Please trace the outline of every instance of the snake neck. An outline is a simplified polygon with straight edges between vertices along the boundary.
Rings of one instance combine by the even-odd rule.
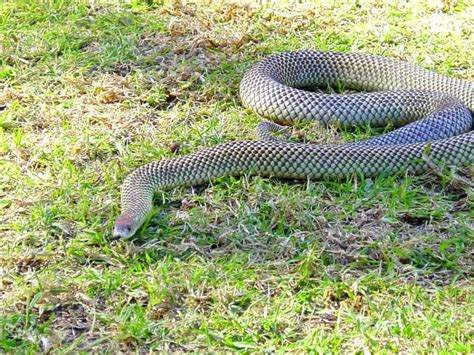
[[[122,187],[121,196],[122,213],[115,223],[113,235],[117,237],[126,238],[131,237],[145,221],[152,207],[153,193],[160,190],[168,190],[178,186],[187,186],[201,184],[217,176],[236,175],[249,169],[244,155],[239,154],[239,150],[234,141],[184,157],[161,160],[140,167],[125,179]]]

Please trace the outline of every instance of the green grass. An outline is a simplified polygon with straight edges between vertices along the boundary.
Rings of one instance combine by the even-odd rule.
[[[254,128],[260,119],[240,105],[237,88],[244,71],[258,59],[275,52],[307,48],[365,52],[405,59],[435,71],[469,80],[474,79],[472,2],[444,2],[343,1],[254,7],[240,4],[198,5],[149,1],[113,2],[76,0],[29,1],[9,0],[0,5],[0,349],[7,352],[70,351],[221,351],[408,352],[471,353],[473,340],[473,189],[457,185],[451,174],[405,175],[367,179],[356,177],[343,181],[294,182],[256,177],[221,178],[196,189],[180,188],[157,195],[155,213],[134,240],[111,240],[110,231],[119,212],[119,187],[124,177],[136,167],[153,160],[180,155],[235,139],[254,139]],[[368,128],[346,131],[312,125],[294,128],[295,134],[317,143],[363,138],[374,133]],[[171,152],[171,144],[179,144],[179,153]],[[455,174],[473,174],[462,170]]]

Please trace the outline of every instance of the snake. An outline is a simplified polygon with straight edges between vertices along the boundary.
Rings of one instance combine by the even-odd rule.
[[[203,149],[192,154],[151,162],[138,168],[125,178],[121,188],[121,213],[115,223],[113,233],[114,237],[129,238],[136,233],[152,210],[154,193],[182,186],[199,185],[223,176],[258,175],[268,177],[299,179],[337,180],[356,175],[367,177],[397,174],[405,170],[419,175],[430,170],[430,161],[447,167],[469,165],[474,162],[474,139],[473,122],[474,100],[474,82],[442,75],[408,62],[369,54],[314,50],[302,50],[274,54],[253,65],[244,75],[240,85],[240,98],[244,107],[272,121],[259,125],[259,140],[245,140],[233,141]],[[392,125],[395,129],[387,133],[359,141],[336,144],[311,144],[287,141],[274,136],[273,132],[285,130],[284,126],[316,120],[325,125],[335,124],[343,127],[366,125],[372,127]],[[331,88],[343,87],[352,91],[341,93],[327,91]]]

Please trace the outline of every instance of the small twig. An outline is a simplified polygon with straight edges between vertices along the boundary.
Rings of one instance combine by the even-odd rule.
[[[422,157],[423,160],[433,172],[437,175],[441,177],[445,177],[445,175],[443,172],[442,168],[441,168],[437,165],[425,154]],[[453,173],[452,179],[454,183],[474,188],[474,183],[468,179],[457,174]]]

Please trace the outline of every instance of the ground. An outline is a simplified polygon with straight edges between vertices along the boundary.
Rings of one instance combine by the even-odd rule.
[[[134,240],[112,240],[110,231],[119,212],[119,187],[126,175],[142,164],[161,158],[179,156],[234,139],[255,139],[254,128],[261,119],[240,104],[237,90],[243,74],[253,63],[272,53],[306,48],[371,53],[410,61],[437,72],[473,81],[473,2],[423,0],[402,2],[388,0],[292,2],[194,2],[51,0],[6,0],[0,7],[0,348],[4,351],[224,351],[411,352],[472,353],[473,328],[473,189],[459,179],[472,180],[472,166],[414,177],[409,174],[368,179],[357,176],[341,181],[296,182],[257,177],[221,178],[193,189],[181,188],[157,194],[155,212]],[[310,124],[293,129],[293,138],[315,143],[360,139],[376,133],[368,127],[344,130]]]

